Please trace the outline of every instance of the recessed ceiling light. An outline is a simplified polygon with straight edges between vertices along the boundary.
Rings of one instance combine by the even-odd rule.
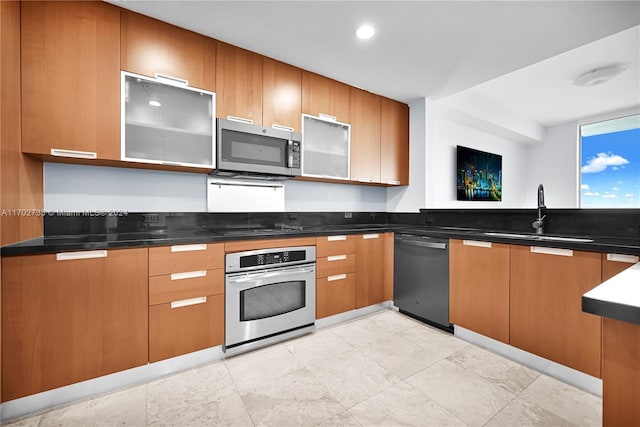
[[[580,86],[582,87],[599,85],[607,82],[614,78],[626,70],[624,67],[617,65],[613,65],[592,70],[579,76],[579,77],[574,80],[573,84],[576,86]]]
[[[161,105],[161,103],[159,101],[155,100],[150,100],[149,103],[150,106],[156,107],[160,107]]]
[[[364,24],[366,25],[361,25],[356,31],[356,36],[359,38],[364,40],[369,39],[375,34],[375,29],[370,25],[368,25]]]

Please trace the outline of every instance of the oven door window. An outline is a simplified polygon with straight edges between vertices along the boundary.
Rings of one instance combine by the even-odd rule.
[[[271,137],[267,137],[230,130],[223,130],[221,138],[222,156],[222,161],[231,162],[282,167],[286,166],[286,161],[288,140]]]
[[[276,316],[297,310],[305,307],[305,280],[298,280],[296,281],[289,281],[270,284],[248,289],[240,292],[240,321],[246,321],[257,320]]]

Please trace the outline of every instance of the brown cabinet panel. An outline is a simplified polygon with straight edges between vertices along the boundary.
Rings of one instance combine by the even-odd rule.
[[[165,303],[207,295],[214,295],[224,293],[224,269],[218,269],[214,270],[205,270],[198,272],[206,275],[190,278],[176,278],[171,275],[154,276],[149,278],[149,305],[153,305]]]
[[[381,128],[380,151],[380,174],[381,182],[386,184],[403,185],[409,185],[409,109],[408,105],[382,97],[381,100],[381,111],[380,124]]]
[[[138,366],[148,363],[148,331],[147,248],[136,249],[108,250],[107,257],[58,261],[55,254],[8,257],[2,258],[2,396],[6,401]]]
[[[385,295],[385,268],[384,255],[385,249],[384,234],[365,234],[357,237],[356,242],[356,309],[383,302]]]
[[[450,288],[450,321],[454,324],[505,343],[509,344],[509,268],[510,250],[509,245],[492,243],[490,247],[485,247],[466,245],[460,240],[451,240],[450,241],[450,268],[449,272]]]
[[[216,77],[216,116],[224,118],[228,116],[234,116],[252,120],[254,124],[262,125],[263,58],[258,54],[218,41],[217,46]]]
[[[52,149],[57,149],[97,153],[98,159],[120,160],[120,9],[104,2],[86,1],[63,2],[43,1],[21,2],[22,48],[22,152],[49,155]]]
[[[355,273],[355,254],[343,254],[341,255],[336,255],[327,257],[317,258],[317,263],[316,276],[319,278],[333,275],[349,273]]]
[[[206,296],[206,302],[182,307],[172,308],[170,303],[157,305],[149,307],[149,361],[153,362],[223,344],[224,337],[224,295]]]
[[[608,318],[603,318],[603,364],[602,368],[603,388],[603,426],[640,426],[640,405],[638,405],[638,396],[640,396],[640,356],[638,350],[640,346],[640,325]]]
[[[356,309],[355,298],[355,274],[349,274],[344,274],[344,277],[335,277],[330,280],[326,277],[321,277],[316,280],[316,318],[321,318]]]
[[[380,139],[381,97],[366,91],[351,87],[350,91],[351,97],[350,101],[351,109],[351,168],[350,173],[352,181],[380,183]]]
[[[608,260],[607,257],[610,254],[602,253],[602,281],[605,281],[632,266],[637,262],[637,257],[625,255],[621,255],[629,260],[619,261]]]
[[[167,275],[173,273],[189,272],[200,270],[208,270],[224,268],[224,243],[210,244],[202,244],[182,245],[155,247],[149,248],[149,276]]]
[[[287,64],[264,57],[263,60],[263,126],[270,127],[274,124],[291,127],[297,132],[301,132],[301,114],[302,114],[301,103],[302,70]]]
[[[215,91],[215,78],[216,44],[215,40],[193,32],[132,12],[123,10],[121,16],[121,31],[122,43],[121,61],[123,70],[154,77],[157,73],[186,80],[190,86],[207,90]]]
[[[337,122],[350,123],[350,103],[349,86],[345,84],[311,72],[302,71],[302,112],[310,115],[317,116],[321,114],[325,114],[336,117]]]
[[[510,296],[510,343],[514,346],[597,377],[601,377],[601,318],[582,312],[581,303],[583,294],[601,283],[601,254],[573,250],[572,256],[563,256],[532,252],[529,246],[511,245]]]
[[[356,248],[356,241],[359,236],[353,235],[333,235],[335,236],[318,237],[316,240],[316,257],[325,257],[333,255],[351,254],[355,254]]]
[[[384,264],[384,301],[393,301],[394,275],[394,249],[395,237],[393,232],[388,232],[384,234],[385,245]]]

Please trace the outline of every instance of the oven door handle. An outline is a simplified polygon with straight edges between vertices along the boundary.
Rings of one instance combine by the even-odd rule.
[[[304,274],[311,273],[315,272],[313,268],[298,268],[294,269],[287,269],[267,272],[259,273],[248,273],[238,278],[234,277],[230,278],[227,278],[227,284],[232,285],[241,284],[250,282],[254,282],[260,280],[272,278],[278,276],[286,276]]]

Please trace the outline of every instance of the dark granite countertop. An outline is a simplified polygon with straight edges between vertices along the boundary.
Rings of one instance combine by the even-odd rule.
[[[531,245],[599,252],[611,252],[634,255],[640,255],[640,239],[610,236],[569,236],[547,235],[544,241],[534,234],[463,227],[410,225],[404,224],[364,224],[317,225],[308,227],[278,228],[190,228],[174,230],[162,230],[98,234],[60,235],[44,236],[1,247],[1,256],[9,256],[87,250],[160,246],[184,244],[279,238],[308,237],[337,234],[357,234],[389,231],[435,237],[475,240],[481,240],[500,243]]]

